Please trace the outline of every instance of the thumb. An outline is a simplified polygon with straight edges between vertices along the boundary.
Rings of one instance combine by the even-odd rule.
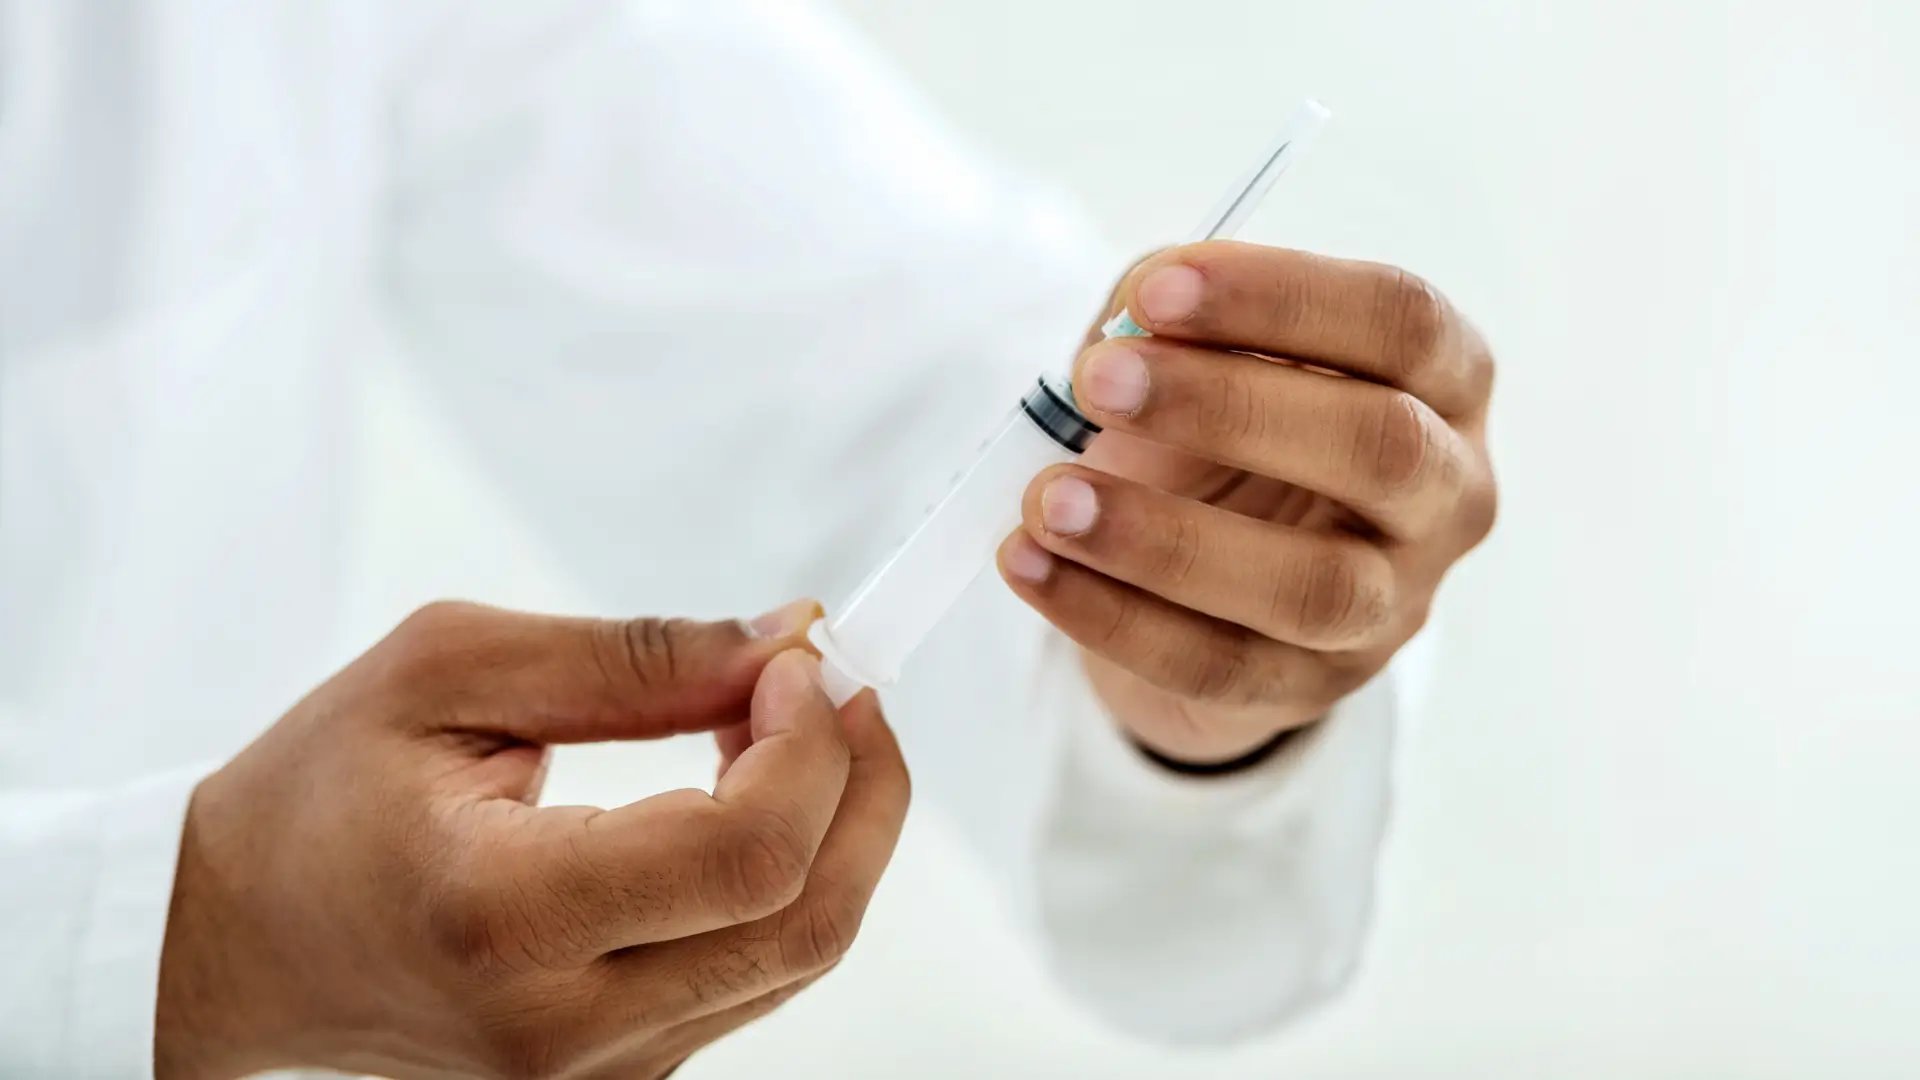
[[[429,625],[410,636],[431,638],[419,646],[435,656],[442,689],[471,704],[443,711],[446,726],[485,730],[536,744],[657,738],[718,727],[746,716],[759,673],[776,653],[796,646],[821,610],[813,601],[797,601],[745,623],[735,620],[713,622],[649,617],[615,620],[525,615],[466,605],[437,605],[408,620],[410,624],[441,607],[452,609],[426,619]]]

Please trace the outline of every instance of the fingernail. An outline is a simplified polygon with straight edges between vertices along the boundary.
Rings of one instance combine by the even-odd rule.
[[[1086,532],[1094,523],[1097,512],[1097,502],[1094,490],[1088,483],[1075,477],[1065,476],[1051,481],[1042,492],[1042,522],[1050,533],[1071,536]]]
[[[1053,568],[1054,558],[1050,553],[1040,547],[1024,533],[1019,533],[1010,541],[1004,560],[1005,569],[1009,575],[1028,584],[1039,584],[1045,581]]]
[[[761,615],[744,624],[750,637],[763,640],[775,640],[800,635],[824,613],[822,607],[814,600],[798,600]]]
[[[1076,393],[1096,410],[1119,415],[1129,415],[1137,411],[1144,403],[1148,388],[1148,370],[1143,358],[1134,349],[1116,345],[1106,345],[1097,348],[1083,365]]]
[[[1198,271],[1186,265],[1173,265],[1154,271],[1137,287],[1135,307],[1153,323],[1162,324],[1177,323],[1190,317],[1200,305],[1205,288],[1205,277]]]

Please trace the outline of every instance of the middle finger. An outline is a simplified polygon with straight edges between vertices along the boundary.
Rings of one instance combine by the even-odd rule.
[[[1076,403],[1099,424],[1258,474],[1292,483],[1354,508],[1388,533],[1405,537],[1433,527],[1457,496],[1465,474],[1466,449],[1459,435],[1433,410],[1411,394],[1369,382],[1323,374],[1253,356],[1152,339],[1117,339],[1093,345],[1081,356],[1074,381]]]

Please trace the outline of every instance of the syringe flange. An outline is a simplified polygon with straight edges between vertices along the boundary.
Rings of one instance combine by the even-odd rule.
[[[1078,411],[1068,396],[1057,390],[1044,375],[1022,400],[1021,407],[1029,419],[1045,434],[1063,448],[1076,455],[1083,453],[1092,440],[1102,429]]]
[[[823,686],[836,709],[844,705],[865,688],[883,688],[891,684],[892,679],[884,679],[860,669],[846,654],[834,639],[827,621],[823,619],[814,623],[808,630],[808,640],[820,654]]]

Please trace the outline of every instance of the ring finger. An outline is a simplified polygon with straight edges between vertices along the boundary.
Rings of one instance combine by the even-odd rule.
[[[1372,645],[1391,615],[1394,570],[1385,553],[1362,538],[1280,526],[1177,496],[1096,470],[1070,465],[1047,471],[1030,486],[1023,503],[1023,520],[1031,536],[1046,550],[1179,605],[1255,631],[1261,636],[1319,651],[1337,651]]]
[[[998,560],[1002,572],[1015,592],[1075,643],[1153,685],[1180,698],[1235,705],[1255,705],[1289,698],[1303,699],[1326,695],[1329,669],[1324,657],[1300,646],[1276,640],[1178,604],[1048,552],[1021,528],[1002,545]]]

